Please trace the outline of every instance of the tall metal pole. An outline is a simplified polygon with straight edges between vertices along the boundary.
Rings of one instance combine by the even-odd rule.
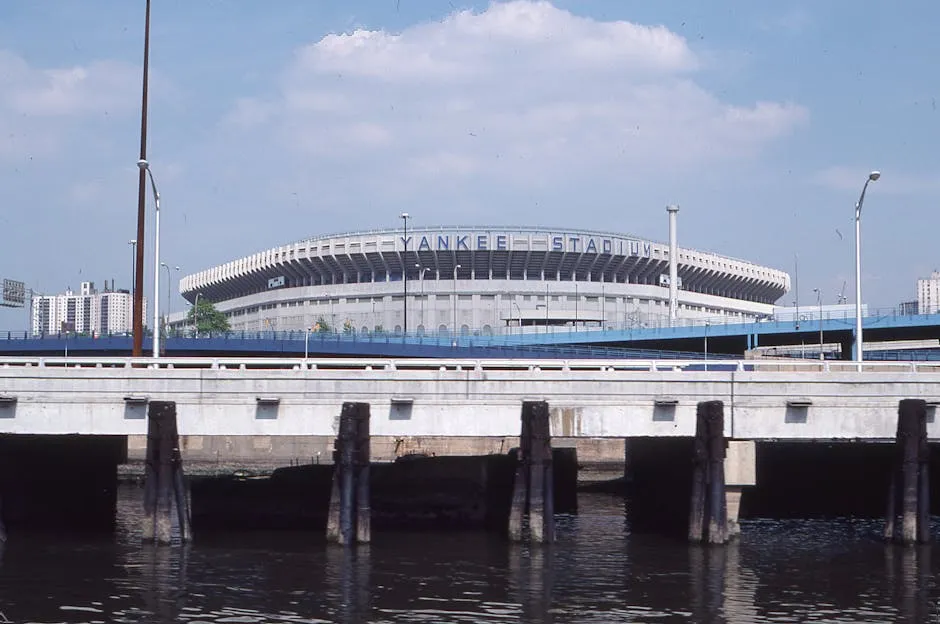
[[[153,320],[154,324],[153,331],[153,357],[158,359],[160,351],[160,329],[159,325],[160,311],[159,280],[160,248],[159,250],[160,238],[160,213],[159,196],[154,190],[155,198],[154,247],[154,289]]]
[[[867,187],[870,182],[878,180],[881,174],[877,170],[870,173],[864,185],[858,201],[856,205],[855,218],[855,256],[856,290],[856,299],[855,314],[856,318],[855,337],[855,360],[857,363],[857,369],[860,371],[862,367],[863,357],[863,342],[862,327],[861,304],[862,298],[861,294],[860,251],[860,217]]]
[[[167,275],[167,282],[166,286],[167,292],[167,309],[165,326],[167,329],[167,334],[169,334],[169,317],[172,313],[171,298],[171,277],[170,268],[167,263],[164,262],[160,265],[166,269]],[[180,267],[175,267],[176,271],[180,271]]]
[[[669,274],[669,312],[670,326],[674,325],[677,318],[678,304],[678,258],[677,235],[677,214],[679,210],[679,205],[670,205],[666,207],[668,215],[669,225],[669,251],[670,255]]]
[[[710,323],[707,319],[705,322],[704,348],[704,370],[707,371],[708,369],[708,334]]]
[[[132,247],[132,271],[131,276],[130,291],[132,296],[135,291],[134,283],[135,279],[136,271],[136,248],[137,242],[134,238],[128,242]]]
[[[199,299],[202,295],[202,293],[197,293],[195,299],[193,309],[193,323],[194,337],[198,339],[198,309]]]
[[[461,268],[461,264],[456,264],[454,270],[453,305],[453,326],[454,336],[458,335],[457,334],[457,270]],[[511,316],[511,309],[510,314]]]
[[[136,261],[135,272],[133,318],[133,343],[132,356],[137,357],[142,357],[143,337],[143,300],[144,276],[143,272],[144,258],[146,172],[142,167],[139,171],[138,199]],[[148,85],[149,57],[150,16],[151,0],[146,0],[145,33],[143,67],[140,148],[139,160],[146,160],[147,127]]]
[[[154,286],[154,310],[153,317],[154,321],[153,334],[153,358],[159,357],[160,330],[160,306],[159,275],[161,263],[160,258],[160,197],[149,162],[145,160],[138,160],[137,166],[149,177],[153,194],[155,209],[153,276]]]
[[[821,294],[821,290],[815,287],[813,291],[817,293],[819,314],[819,341],[820,355],[819,353],[820,360],[824,360],[825,358],[823,350],[824,341],[823,326],[823,308]]]
[[[402,273],[404,291],[403,304],[403,335],[407,335],[408,329],[407,316],[408,308],[407,297],[408,299],[407,278],[407,250],[408,246],[407,227],[407,221],[409,217],[409,213],[401,213],[400,217],[403,221],[403,243],[404,249],[402,259],[402,263],[403,275]]]
[[[421,267],[419,263],[415,263],[415,268],[419,270],[419,275],[421,290],[421,325],[425,327],[425,333],[426,331],[425,300],[426,299],[424,283],[425,274],[429,269],[429,267]]]

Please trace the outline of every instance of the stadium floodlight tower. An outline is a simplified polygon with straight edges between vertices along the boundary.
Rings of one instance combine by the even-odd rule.
[[[870,182],[877,181],[881,175],[880,171],[875,171],[871,172],[865,182],[858,201],[856,205],[855,216],[855,266],[856,288],[856,299],[855,314],[856,318],[855,337],[855,359],[857,363],[857,370],[862,370],[863,354],[863,345],[862,326],[861,303],[862,299],[861,290],[860,251],[860,218],[866,191]]]

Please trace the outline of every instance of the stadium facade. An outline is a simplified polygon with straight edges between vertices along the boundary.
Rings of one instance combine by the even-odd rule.
[[[228,316],[233,331],[303,330],[325,325],[339,332],[383,332],[489,334],[518,330],[519,326],[636,327],[669,324],[669,245],[618,233],[532,227],[421,227],[367,231],[317,237],[264,251],[189,275],[180,280],[180,294],[191,303],[203,296]],[[677,247],[677,322],[692,318],[723,317],[745,321],[773,314],[774,302],[789,290],[790,278],[785,272],[708,252]],[[173,319],[175,326],[183,325],[181,313]]]

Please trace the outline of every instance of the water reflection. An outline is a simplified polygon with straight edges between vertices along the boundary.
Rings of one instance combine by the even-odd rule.
[[[931,568],[931,557],[932,549],[931,545],[903,546],[888,544],[884,549],[886,577],[894,588],[897,602],[899,606],[899,622],[917,622],[940,621],[940,617],[935,600],[930,599],[933,586]]]
[[[938,596],[933,545],[906,548],[881,542],[881,523],[855,520],[817,521],[753,521],[745,523],[741,540],[726,547],[690,546],[680,541],[629,533],[622,499],[603,495],[582,497],[579,516],[558,516],[558,542],[549,546],[509,545],[499,536],[476,533],[377,533],[369,547],[349,549],[327,545],[321,535],[309,533],[252,533],[201,535],[193,545],[156,548],[140,544],[139,490],[122,491],[116,535],[105,539],[17,533],[0,553],[0,609],[11,621],[102,622],[412,622],[546,622],[554,624],[677,621],[717,623],[812,622],[940,622],[933,604]]]
[[[331,544],[326,547],[326,575],[327,595],[332,596],[334,604],[329,606],[329,610],[335,621],[344,622],[368,622],[371,611],[370,578],[371,559],[369,545],[354,548],[344,547]]]
[[[554,623],[553,596],[553,572],[555,568],[554,556],[555,550],[554,545],[534,545],[530,546],[512,545],[509,551],[509,581],[511,602],[519,604],[523,621]]]

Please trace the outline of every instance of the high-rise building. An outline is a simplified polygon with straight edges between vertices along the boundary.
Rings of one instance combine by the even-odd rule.
[[[93,282],[82,282],[79,293],[74,293],[68,288],[64,294],[54,295],[34,295],[32,299],[31,326],[33,335],[62,333],[66,331],[80,334],[100,335],[130,333],[132,329],[133,296],[126,290],[114,290],[112,281],[111,287],[106,286],[103,292],[97,291]],[[146,299],[143,301],[143,315],[146,319]]]
[[[940,272],[934,270],[928,278],[924,278],[918,279],[917,286],[917,291],[918,313],[923,314],[933,314],[940,311]]]

